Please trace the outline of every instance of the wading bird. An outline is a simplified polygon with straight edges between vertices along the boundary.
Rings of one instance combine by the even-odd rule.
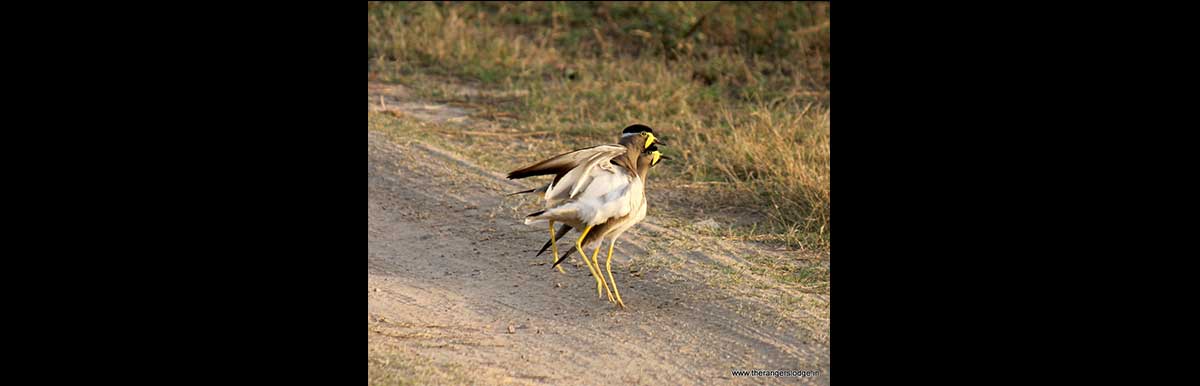
[[[564,235],[572,229],[571,225],[563,224],[557,232],[553,229],[553,221],[549,221],[551,238],[543,246],[535,256],[539,256],[549,248],[553,247],[553,252],[554,258],[550,261],[555,262],[559,260],[556,242],[556,238]],[[506,196],[511,196],[519,194],[528,194],[533,193],[538,195],[540,199],[545,200],[545,208],[550,208],[556,206],[559,202],[553,199],[547,199],[545,194],[553,184],[559,180],[568,171],[561,171],[556,174],[555,182],[540,187],[512,193]],[[648,133],[653,134],[653,130],[647,126],[639,124],[635,124],[624,129],[620,138],[623,138],[644,133]],[[642,152],[649,153],[654,150],[657,150],[657,145],[665,145],[660,138],[655,137],[652,145]],[[556,264],[554,265],[560,272],[564,272],[561,267]],[[569,249],[567,255],[572,253]]]
[[[646,149],[657,143],[661,143],[654,135],[652,129],[644,125],[632,125],[623,130],[619,144],[597,146],[579,149],[544,160],[527,167],[510,172],[507,178],[516,179],[540,175],[555,175],[554,180],[546,187],[525,192],[541,192],[547,209],[527,215],[525,224],[548,221],[552,244],[555,237],[553,222],[561,222],[577,229],[583,229],[582,235],[576,242],[576,247],[597,282],[597,290],[601,297],[606,290],[611,301],[612,295],[599,269],[598,262],[589,262],[581,244],[593,226],[607,222],[611,218],[625,217],[644,205],[644,179],[638,175],[638,163]],[[555,245],[555,263],[559,261]]]
[[[667,160],[672,158],[660,154],[657,150],[657,145],[653,145],[643,153],[650,153],[651,157],[644,159],[650,162],[649,167],[654,167],[662,160]],[[569,225],[564,224],[560,226],[558,230],[552,234],[560,237],[564,235],[573,228]],[[553,238],[545,243],[535,256],[539,256],[552,246],[555,240]],[[535,192],[540,193],[544,192],[545,187],[533,189],[520,192],[512,193],[511,195],[526,193],[531,193]],[[640,172],[642,165],[639,165],[639,174],[643,179],[643,185],[645,185],[648,172]],[[564,260],[575,251],[569,250],[560,258],[555,258],[559,261]],[[652,155],[657,151],[660,158],[656,159],[652,159]],[[555,244],[555,254],[557,257],[557,249]]]
[[[622,234],[645,218],[649,202],[645,198],[644,189],[649,170],[656,165],[663,159],[670,159],[662,155],[653,144],[639,159],[637,167],[637,175],[641,180],[643,187],[642,199],[636,201],[641,203],[635,209],[625,216],[611,218],[603,223],[597,225],[589,232],[585,232],[581,244],[586,247],[596,242],[595,250],[591,258],[592,263],[598,267],[598,253],[602,246],[605,239],[610,241],[605,268],[608,273],[608,282],[611,286],[616,298],[616,302],[623,308],[624,305],[611,270],[611,262],[615,243]],[[574,251],[570,249],[554,263],[556,267]],[[559,234],[563,234],[570,229],[569,225],[565,225],[560,229]],[[586,254],[582,258],[587,261]],[[581,249],[580,254],[586,253]],[[546,250],[544,245],[542,251]]]

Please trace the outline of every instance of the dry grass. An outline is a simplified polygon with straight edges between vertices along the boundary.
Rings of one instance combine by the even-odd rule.
[[[617,131],[634,122],[653,126],[671,144],[664,151],[675,160],[655,171],[654,183],[672,187],[665,211],[691,217],[724,213],[742,217],[729,231],[755,240],[770,240],[827,253],[829,249],[829,7],[827,3],[692,3],[672,2],[592,3],[368,3],[368,57],[370,78],[408,84],[425,98],[477,106],[517,133],[546,132],[550,135],[495,137],[463,136],[455,145],[501,169],[519,166],[550,152],[614,140]],[[492,93],[465,97],[438,79],[456,79]]]

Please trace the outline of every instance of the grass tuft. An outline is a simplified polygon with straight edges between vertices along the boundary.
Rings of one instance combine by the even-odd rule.
[[[400,3],[368,3],[368,59],[371,78],[407,84],[425,98],[483,106],[494,117],[498,111],[515,118],[503,125],[519,132],[550,132],[548,136],[523,138],[504,144],[463,138],[456,145],[466,153],[478,154],[497,169],[516,168],[549,152],[613,141],[618,130],[632,123],[647,123],[671,143],[663,151],[674,159],[655,171],[651,184],[673,188],[651,196],[669,203],[658,208],[689,218],[722,213],[744,218],[727,221],[753,237],[826,253],[829,249],[829,124],[829,4],[822,2],[408,2]],[[448,78],[513,97],[463,96],[430,80]],[[499,152],[516,149],[549,149],[545,151]]]

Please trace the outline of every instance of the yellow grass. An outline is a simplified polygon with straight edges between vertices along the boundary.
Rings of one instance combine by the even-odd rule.
[[[511,139],[544,150],[491,159],[501,168],[514,168],[546,154],[614,140],[620,129],[635,122],[650,125],[669,142],[664,152],[674,159],[655,171],[653,186],[682,193],[665,196],[665,211],[685,216],[701,213],[736,213],[743,217],[729,233],[828,253],[829,243],[829,7],[827,3],[760,3],[754,4],[659,2],[603,3],[368,3],[369,75],[381,80],[404,83],[431,99],[474,104],[505,115],[504,126],[522,132],[545,132],[551,134]],[[431,81],[431,77],[450,79],[508,96],[464,98]],[[461,145],[480,155],[512,144],[467,139]]]

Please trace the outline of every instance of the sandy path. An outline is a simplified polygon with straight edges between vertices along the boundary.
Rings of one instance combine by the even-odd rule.
[[[737,268],[742,262],[736,256],[755,246],[697,237],[647,223],[634,228],[618,244],[612,267],[628,309],[621,310],[596,297],[594,283],[580,261],[572,258],[564,275],[550,269],[543,258],[531,257],[547,237],[546,228],[521,224],[527,200],[502,196],[525,187],[423,143],[391,140],[386,135],[368,130],[368,371],[370,384],[388,384],[406,381],[425,383],[600,384],[686,384],[728,382],[829,384],[828,295],[810,295],[772,287],[763,278],[745,277],[738,290],[715,284],[724,276],[711,266]],[[730,375],[733,369],[820,370],[820,376],[805,378],[743,378]],[[805,300],[781,305],[775,299],[786,296]],[[630,274],[631,259],[639,263],[636,274]]]

